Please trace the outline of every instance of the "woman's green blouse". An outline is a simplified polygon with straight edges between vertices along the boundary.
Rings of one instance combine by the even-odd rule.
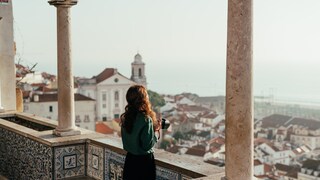
[[[138,155],[142,155],[152,153],[154,152],[153,147],[158,140],[154,132],[152,120],[149,116],[145,116],[144,114],[140,113],[138,113],[135,120],[132,131],[129,135],[124,128],[121,128],[122,141],[124,150],[133,154]]]

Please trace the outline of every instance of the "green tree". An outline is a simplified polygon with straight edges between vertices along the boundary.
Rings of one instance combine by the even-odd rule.
[[[157,93],[153,91],[149,90],[148,89],[148,94],[149,98],[154,110],[157,111],[158,109],[159,108],[165,105],[165,101],[163,97]]]
[[[173,137],[175,140],[184,139],[185,137],[183,133],[179,131],[177,131],[173,136]]]
[[[167,149],[170,145],[171,144],[170,140],[164,139],[163,139],[160,144],[160,149]]]

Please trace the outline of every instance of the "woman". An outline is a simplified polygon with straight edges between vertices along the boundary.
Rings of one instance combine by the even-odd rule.
[[[156,178],[156,174],[154,157],[153,153],[154,153],[153,147],[158,140],[154,132],[160,130],[160,126],[156,118],[155,112],[151,109],[151,105],[149,99],[146,88],[140,85],[132,85],[128,90],[126,95],[127,105],[125,108],[125,112],[121,115],[121,133],[122,137],[123,147],[127,152],[124,166],[123,175],[123,180],[152,180]]]

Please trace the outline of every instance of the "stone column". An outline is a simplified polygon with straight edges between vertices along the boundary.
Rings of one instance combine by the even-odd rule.
[[[3,108],[1,110],[12,111],[16,110],[16,97],[15,90],[16,86],[15,67],[14,57],[15,53],[14,47],[13,28],[13,22],[12,1],[10,0],[8,2],[4,2],[0,3],[0,79],[1,83],[0,88],[1,93],[0,96],[0,104]]]
[[[226,179],[231,180],[248,180],[253,179],[253,102],[252,89],[252,0],[229,0],[228,3],[227,50],[227,65],[226,88],[226,169]]]
[[[75,125],[74,95],[74,85],[72,69],[71,47],[70,26],[71,21],[70,14],[70,10],[71,6],[76,4],[78,0],[51,0],[48,4],[53,5],[57,8],[57,36],[58,74],[58,127],[54,130],[54,134],[58,136],[68,136],[81,134]]]
[[[2,104],[1,95],[2,97],[1,89],[2,85],[1,87],[1,79],[0,81],[0,113],[4,112],[4,107],[3,109]],[[1,20],[1,19],[0,18],[0,20]]]

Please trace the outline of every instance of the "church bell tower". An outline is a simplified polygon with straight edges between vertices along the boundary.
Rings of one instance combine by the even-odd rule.
[[[138,52],[134,57],[134,62],[131,63],[132,70],[131,75],[131,80],[132,80],[137,83],[146,87],[147,85],[147,83],[145,73],[145,63],[142,62],[142,57]]]

